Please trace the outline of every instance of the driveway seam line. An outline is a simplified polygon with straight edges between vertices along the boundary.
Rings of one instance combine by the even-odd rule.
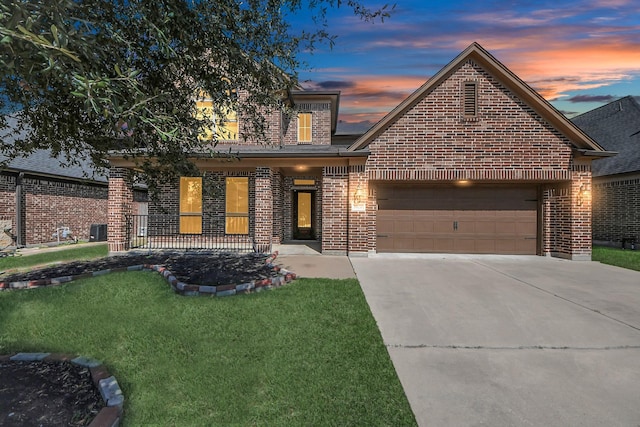
[[[640,332],[640,328],[616,318],[606,314],[598,310],[572,300],[554,293],[550,291],[523,280],[483,263],[476,260],[471,260],[476,264],[480,265],[493,271],[499,274],[510,278],[523,284],[560,299],[592,312],[600,315],[614,321]]]
[[[559,346],[539,346],[535,345],[531,346],[517,346],[513,347],[505,346],[473,346],[451,345],[427,345],[423,344],[415,345],[389,344],[384,344],[388,348],[419,349],[450,349],[473,350],[560,350],[583,351],[599,351],[622,350],[636,350],[640,349],[640,345],[611,346],[599,347],[581,347]]]

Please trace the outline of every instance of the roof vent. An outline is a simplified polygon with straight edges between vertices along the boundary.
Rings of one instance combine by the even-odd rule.
[[[463,116],[465,120],[472,120],[477,119],[478,114],[477,95],[477,82],[473,81],[465,81],[463,84],[462,104]]]

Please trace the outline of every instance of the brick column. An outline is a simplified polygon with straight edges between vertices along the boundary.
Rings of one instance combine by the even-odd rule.
[[[109,252],[119,252],[129,250],[127,239],[126,230],[126,215],[132,214],[133,198],[133,190],[129,170],[123,168],[111,167],[109,177],[108,200],[108,226],[107,231]]]
[[[272,198],[273,202],[273,243],[280,244],[284,238],[283,228],[284,210],[283,204],[284,202],[283,198],[284,194],[284,182],[282,174],[279,172],[273,172],[272,187],[273,194]]]
[[[578,162],[574,160],[572,167],[571,198],[571,243],[570,256],[572,260],[591,260],[592,246],[592,229],[591,222],[592,218],[591,171],[591,161]]]
[[[254,238],[257,249],[262,252],[267,252],[271,250],[271,245],[273,233],[273,194],[272,189],[273,177],[273,173],[271,169],[267,167],[256,167],[255,184],[255,233]]]
[[[546,185],[541,192],[542,196],[542,201],[541,205],[542,213],[541,212],[542,218],[541,224],[542,228],[541,236],[542,240],[541,245],[541,255],[547,256],[551,256],[553,251],[552,232],[552,223],[551,219],[552,213],[552,200],[554,189]]]
[[[326,254],[341,255],[347,255],[347,250],[348,202],[349,178],[348,167],[323,167],[322,192],[322,252]]]
[[[349,217],[348,230],[348,254],[351,256],[367,256],[369,250],[373,249],[370,245],[370,236],[373,232],[374,226],[372,217],[373,213],[374,203],[369,195],[368,180],[365,171],[365,165],[354,165],[349,167],[349,206],[348,213]]]

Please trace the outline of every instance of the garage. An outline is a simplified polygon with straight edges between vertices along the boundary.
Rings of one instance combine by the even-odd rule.
[[[439,253],[508,254],[528,254],[535,255],[538,251],[538,212],[537,187],[533,185],[525,186],[427,186],[399,184],[381,184],[377,186],[377,252]]]

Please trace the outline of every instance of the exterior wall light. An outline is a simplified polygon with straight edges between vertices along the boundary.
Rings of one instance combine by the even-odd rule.
[[[358,184],[357,188],[353,194],[351,202],[351,212],[366,212],[366,197],[365,193],[360,184]]]
[[[577,206],[582,206],[585,201],[588,201],[591,193],[589,184],[587,183],[582,183],[580,187],[577,196]]]

